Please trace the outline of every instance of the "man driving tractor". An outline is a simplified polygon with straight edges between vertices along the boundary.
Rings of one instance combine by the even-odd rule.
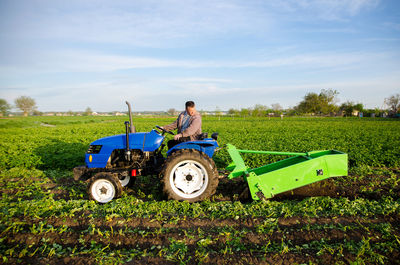
[[[162,128],[168,131],[178,129],[177,134],[175,135],[173,140],[168,141],[168,149],[170,149],[174,146],[182,142],[189,141],[197,140],[202,133],[201,129],[201,125],[202,121],[200,113],[196,111],[195,107],[195,103],[192,101],[187,101],[185,104],[185,111],[179,114],[178,118],[172,123],[164,126]]]

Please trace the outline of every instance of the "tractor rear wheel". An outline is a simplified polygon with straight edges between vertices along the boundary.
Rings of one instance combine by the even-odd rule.
[[[112,200],[121,196],[122,192],[122,188],[120,180],[115,176],[113,174],[104,172],[96,173],[91,179],[90,177],[88,188],[89,198],[96,201],[100,203],[106,203]]]
[[[196,150],[190,149],[183,149],[175,152],[168,157],[165,162],[161,174],[164,192],[168,197],[168,199],[193,202],[201,201],[211,197],[215,192],[217,188],[219,180],[218,176],[218,172],[216,167],[214,161],[205,154]]]

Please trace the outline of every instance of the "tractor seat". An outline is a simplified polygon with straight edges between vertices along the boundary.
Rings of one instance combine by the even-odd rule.
[[[198,140],[203,140],[207,138],[208,138],[208,133],[204,132],[206,133],[203,133],[198,136]],[[216,132],[214,132],[211,137],[212,138],[217,141],[218,135],[218,133]]]
[[[206,133],[202,133],[198,135],[198,140],[203,140],[207,138],[208,138],[208,133],[204,132]]]

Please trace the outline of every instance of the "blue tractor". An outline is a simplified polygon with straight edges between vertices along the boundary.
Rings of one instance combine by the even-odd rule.
[[[130,120],[125,122],[125,134],[121,134],[102,138],[91,143],[85,155],[85,166],[74,167],[74,180],[86,180],[88,184],[88,193],[90,198],[100,203],[106,203],[120,196],[125,186],[132,185],[137,176],[159,175],[163,186],[163,190],[169,199],[184,200],[191,202],[201,201],[210,197],[215,193],[219,180],[217,169],[212,157],[218,146],[217,140],[218,134],[213,132],[211,139],[205,132],[199,140],[180,143],[167,151],[166,157],[162,156],[162,151],[165,146],[165,134],[175,134],[158,126],[149,132],[137,132],[132,123],[131,105],[127,102]]]

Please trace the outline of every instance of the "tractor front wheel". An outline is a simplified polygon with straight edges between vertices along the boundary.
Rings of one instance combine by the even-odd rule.
[[[120,180],[117,177],[110,173],[101,172],[96,174],[89,180],[88,191],[90,199],[94,200],[100,203],[105,203],[109,202],[115,198],[121,197],[122,192],[122,188]]]
[[[161,174],[163,185],[163,191],[168,197],[170,199],[193,202],[201,201],[211,197],[215,192],[219,182],[217,169],[213,160],[203,153],[196,150],[188,149],[183,149],[175,152],[168,157],[165,162]]]

